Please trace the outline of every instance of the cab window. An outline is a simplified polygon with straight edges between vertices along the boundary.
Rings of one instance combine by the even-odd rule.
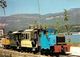
[[[28,34],[23,34],[23,38],[25,39],[29,39],[29,34],[27,33]]]

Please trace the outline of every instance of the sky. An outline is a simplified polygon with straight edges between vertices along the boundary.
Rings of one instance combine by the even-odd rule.
[[[7,1],[7,7],[5,8],[6,14],[7,16],[11,15],[20,14],[37,14],[35,13],[39,14],[39,12],[38,1],[39,1],[40,9],[40,14],[44,14],[53,13],[65,11],[63,10],[66,9],[68,10],[74,8],[80,8],[80,0],[5,0]],[[5,15],[3,14],[3,10],[0,6],[0,16],[1,16]]]

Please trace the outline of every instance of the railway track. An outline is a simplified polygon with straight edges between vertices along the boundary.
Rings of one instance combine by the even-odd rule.
[[[49,57],[51,56],[40,55],[39,53],[35,54],[26,52],[19,52],[15,50],[7,49],[0,48],[0,57]],[[65,55],[59,55],[59,57],[79,57],[77,56]],[[51,57],[55,57],[57,56],[53,56]]]
[[[9,57],[48,57],[46,56],[38,54],[40,53],[35,54],[28,52],[19,52],[15,50],[7,49],[0,48],[0,55],[1,55]]]

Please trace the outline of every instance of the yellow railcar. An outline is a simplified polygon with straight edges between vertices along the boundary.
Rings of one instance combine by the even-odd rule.
[[[6,38],[2,38],[1,41],[2,45],[10,45],[10,40]]]
[[[10,39],[6,38],[2,38],[1,41],[2,46],[5,48],[9,48],[10,44]]]

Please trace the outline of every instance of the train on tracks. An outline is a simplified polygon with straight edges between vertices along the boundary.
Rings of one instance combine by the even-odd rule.
[[[3,48],[10,49],[17,49],[21,51],[34,52],[34,53],[41,52],[41,54],[42,54],[49,55],[47,54],[51,55],[55,53],[64,53],[65,55],[65,53],[70,51],[70,45],[66,43],[65,36],[62,34],[57,34],[59,35],[54,34],[54,30],[46,29],[47,30],[43,29],[27,29],[25,30],[21,30],[8,33],[8,37],[7,38],[3,38],[2,37],[1,42],[3,46]]]

